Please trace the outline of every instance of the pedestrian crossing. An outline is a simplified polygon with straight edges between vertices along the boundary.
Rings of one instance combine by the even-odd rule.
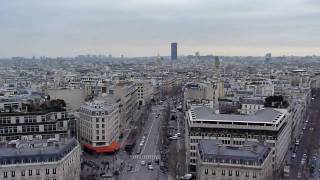
[[[132,155],[131,158],[134,159],[148,159],[153,160],[160,159],[160,155]]]

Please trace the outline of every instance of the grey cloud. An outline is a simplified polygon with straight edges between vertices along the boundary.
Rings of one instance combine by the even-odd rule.
[[[53,56],[74,55],[78,53],[102,53],[125,54],[135,56],[154,55],[154,53],[169,54],[168,45],[169,41],[178,41],[183,54],[192,53],[192,48],[197,49],[202,46],[238,47],[243,54],[253,52],[240,47],[259,47],[267,49],[286,47],[298,47],[313,48],[309,53],[314,55],[313,49],[319,47],[320,43],[319,31],[320,5],[316,0],[272,0],[268,1],[248,0],[200,0],[120,0],[89,0],[70,0],[66,1],[60,0],[4,0],[0,7],[0,38],[2,42],[0,46],[0,56],[30,55],[49,55]]]

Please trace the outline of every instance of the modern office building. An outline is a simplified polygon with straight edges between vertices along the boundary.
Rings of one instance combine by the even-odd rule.
[[[203,106],[191,107],[191,109],[187,111],[186,115],[187,121],[186,126],[186,139],[187,157],[189,164],[190,172],[195,172],[197,163],[197,147],[199,142],[204,139],[209,139],[220,140],[223,144],[232,145],[244,145],[248,142],[258,142],[270,146],[272,155],[272,166],[274,171],[281,166],[281,162],[282,162],[288,149],[291,139],[291,121],[289,118],[289,113],[287,109],[283,109],[265,108],[258,110],[252,115],[226,114],[217,114],[213,108]]]
[[[63,138],[59,140],[54,138],[45,140],[39,135],[37,137],[32,139],[32,140],[25,136],[20,140],[14,140],[4,143],[0,143],[0,179],[3,180],[70,180],[76,180],[80,179],[81,164],[80,161],[81,149],[79,144],[76,139]]]
[[[80,137],[80,141],[86,150],[95,153],[112,153],[118,150],[119,146],[118,142],[120,133],[119,127],[120,123],[120,99],[113,95],[109,95],[106,97],[101,97],[101,99],[92,101],[87,103],[80,108],[79,112],[80,120],[79,125]]]
[[[171,43],[171,60],[177,60],[177,43]]]
[[[230,145],[222,144],[222,142],[217,140],[201,140],[197,148],[197,154],[198,158],[197,167],[197,174],[198,180],[209,180],[213,179],[226,180],[243,180],[254,179],[265,180],[272,179],[272,162],[271,164],[272,158],[271,148],[255,142],[247,142],[243,145]]]

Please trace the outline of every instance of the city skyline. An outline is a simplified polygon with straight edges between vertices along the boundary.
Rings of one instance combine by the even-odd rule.
[[[142,0],[138,1],[124,0],[120,2],[95,0],[90,2],[73,0],[66,2],[61,0],[55,1],[11,1],[3,1],[0,10],[0,38],[2,42],[0,46],[0,57],[25,56],[47,56],[51,57],[64,56],[75,56],[81,54],[111,54],[115,56],[135,57],[160,55],[165,56],[170,56],[170,42],[179,42],[179,55],[193,54],[198,51],[203,55],[209,54],[231,56],[241,55],[264,56],[265,53],[270,52],[275,56],[290,55],[319,55],[320,40],[318,34],[320,27],[319,19],[320,15],[320,3],[315,0],[292,0],[260,2],[251,0],[237,1],[209,1],[181,0],[171,1],[167,0],[149,1]]]

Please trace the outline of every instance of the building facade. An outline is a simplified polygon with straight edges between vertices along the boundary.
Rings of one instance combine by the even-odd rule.
[[[215,179],[224,180],[252,180],[250,179],[267,180],[272,179],[272,157],[271,148],[258,143],[252,142],[247,142],[243,145],[229,145],[223,144],[219,141],[215,140],[201,140],[197,148],[197,154],[198,158],[197,167],[197,174],[198,180],[211,180]]]
[[[9,143],[1,144],[0,149],[0,179],[3,180],[71,180],[76,180],[80,179],[80,161],[81,149],[79,143],[74,139],[60,139],[60,142],[56,138],[45,140],[41,139],[41,136],[37,136],[37,138],[30,140],[26,137],[24,137],[20,140],[10,141]]]
[[[69,130],[68,125],[70,118],[65,110],[58,112],[48,112],[26,113],[0,113],[0,134],[3,140],[14,140],[19,139],[23,136],[28,136],[31,138],[37,135],[42,135],[44,139],[53,138],[58,138],[56,139],[67,137],[69,134]]]
[[[186,139],[187,157],[189,164],[190,172],[195,172],[197,163],[197,150],[196,148],[200,140],[205,139],[212,139],[221,140],[222,144],[235,145],[242,145],[246,142],[259,142],[268,145],[272,148],[272,166],[274,171],[281,165],[289,146],[291,138],[291,120],[288,118],[289,114],[286,109],[276,109],[268,108],[259,110],[253,115],[218,114],[216,114],[214,109],[209,107],[192,107],[186,114],[187,121],[186,126]]]
[[[113,96],[109,95],[109,97],[100,100],[96,100],[87,103],[80,108],[79,113],[80,118],[79,127],[80,142],[91,151],[98,153],[100,152],[113,152],[117,150],[117,143],[119,139],[120,131],[119,127],[120,125],[120,98]]]

